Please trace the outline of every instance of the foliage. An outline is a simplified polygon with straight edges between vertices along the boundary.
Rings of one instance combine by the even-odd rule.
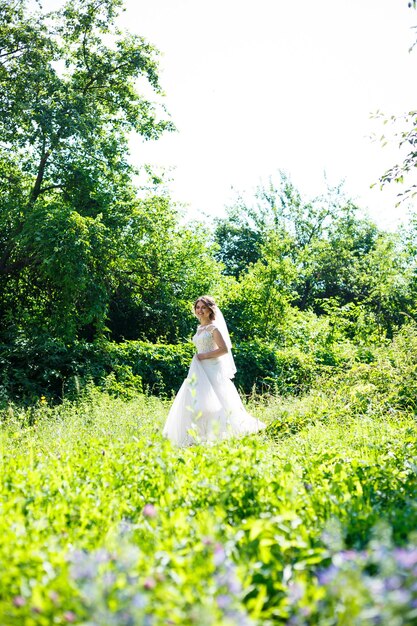
[[[127,398],[145,389],[155,394],[168,395],[178,389],[186,373],[193,351],[191,344],[183,344],[173,345],[134,341],[118,344],[106,341],[91,343],[80,341],[69,344],[59,340],[53,340],[46,337],[36,337],[32,340],[22,337],[20,341],[11,345],[0,345],[0,361],[2,368],[1,390],[3,403],[10,401],[33,403],[41,394],[53,402],[66,397],[75,398],[91,381],[112,393]]]
[[[390,529],[382,525],[377,528],[376,536],[365,551],[341,550],[332,553],[331,565],[318,573],[316,596],[318,600],[316,607],[303,596],[309,591],[300,585],[293,589],[292,602],[294,614],[288,623],[292,626],[303,626],[307,623],[322,624],[327,626],[354,623],[364,626],[396,624],[407,625],[415,624],[417,617],[416,578],[415,567],[417,559],[417,549],[413,542],[408,548],[396,548],[389,541]]]
[[[174,342],[189,337],[195,326],[195,318],[192,314],[192,303],[198,294],[209,293],[220,297],[228,282],[222,278],[220,265],[214,260],[212,247],[208,240],[208,231],[198,224],[179,225],[177,213],[167,199],[155,198],[144,202],[146,209],[139,225],[140,232],[131,237],[129,256],[125,263],[123,276],[111,300],[108,325],[112,337],[117,341],[141,338],[150,341]]]
[[[402,185],[406,184],[407,188],[402,192],[397,194],[398,199],[397,206],[402,202],[411,200],[417,195],[417,185],[413,182],[417,163],[417,152],[416,148],[417,140],[417,110],[412,110],[400,115],[395,115],[387,116],[379,111],[373,116],[383,121],[384,126],[391,125],[393,129],[394,140],[402,154],[403,160],[389,168],[385,173],[380,176],[379,180],[381,187],[393,182]],[[379,139],[384,147],[391,139],[387,139],[385,132]],[[408,7],[416,9],[417,2],[414,0],[408,2]],[[409,52],[411,53],[417,45],[417,41],[414,41],[410,48]],[[414,31],[417,26],[413,26]]]
[[[292,316],[290,306],[301,311],[312,311],[321,316],[327,314],[329,307],[359,313],[368,329],[368,334],[378,339],[386,335],[390,336],[404,321],[403,312],[411,310],[413,300],[410,291],[410,261],[398,235],[382,232],[372,222],[361,216],[358,207],[344,197],[341,188],[329,189],[325,195],[306,203],[287,176],[281,173],[280,181],[259,188],[254,198],[245,202],[240,198],[235,206],[230,209],[226,218],[217,221],[214,236],[220,247],[217,255],[225,265],[225,272],[236,276],[238,280],[226,303],[227,316],[236,335],[246,339],[256,337],[273,340],[279,336],[288,316]],[[349,338],[353,338],[356,332],[353,314],[351,318]],[[257,244],[252,251],[251,241]]]
[[[2,366],[2,376],[0,384],[2,404],[12,401],[31,403],[43,395],[53,402],[66,397],[74,399],[89,382],[93,382],[114,394],[127,398],[146,389],[150,393],[162,396],[171,395],[177,391],[186,375],[194,350],[192,343],[169,344],[140,341],[127,341],[120,344],[106,341],[91,343],[79,341],[70,344],[44,337],[37,337],[31,340],[23,337],[12,345],[0,344],[0,362]],[[283,394],[299,394],[308,390],[320,366],[314,360],[313,355],[309,356],[296,347],[278,350],[272,345],[257,341],[242,342],[235,347],[234,354],[238,370],[235,382],[245,394],[250,394],[255,387],[258,391],[277,391]]]
[[[383,118],[384,125],[390,123],[394,128],[394,134],[396,142],[400,151],[407,151],[403,161],[394,165],[387,170],[380,178],[381,187],[393,182],[402,185],[407,185],[406,189],[398,194],[398,200],[397,207],[401,202],[411,200],[417,195],[417,185],[412,182],[414,178],[413,175],[417,166],[417,153],[416,149],[417,137],[417,112],[413,110],[401,116],[394,116],[386,117],[379,113],[374,117]],[[384,134],[380,140],[385,144],[387,141]]]
[[[415,548],[406,535],[416,527],[415,421],[400,414],[394,417],[368,414],[337,423],[338,406],[327,423],[300,429],[297,435],[273,441],[260,435],[210,446],[176,450],[160,437],[167,406],[154,398],[139,395],[128,403],[91,389],[77,402],[52,407],[42,398],[37,408],[25,411],[11,406],[3,415],[2,503],[0,561],[9,565],[1,568],[0,617],[4,626],[43,626],[51,623],[98,624],[196,624],[210,626],[217,624],[321,624],[321,615],[333,625],[335,607],[341,616],[357,609],[358,624],[392,626],[392,614],[408,625],[413,606]],[[270,407],[264,398],[249,409],[262,420],[277,407],[273,398]],[[371,621],[381,601],[380,584],[393,592],[384,606],[383,621]],[[375,526],[382,518],[390,532],[375,535]],[[395,594],[397,576],[406,593]]]
[[[132,182],[133,171],[128,162],[128,135],[133,131],[147,138],[156,138],[172,124],[161,118],[159,108],[140,94],[137,81],[147,82],[156,94],[161,93],[155,49],[140,37],[122,33],[116,26],[117,15],[122,5],[120,0],[89,1],[69,0],[60,12],[32,15],[27,12],[24,0],[11,3],[1,0],[0,127],[0,198],[2,206],[0,221],[1,242],[0,285],[2,292],[1,316],[3,324],[13,333],[22,328],[72,339],[79,334],[93,334],[103,328],[110,296],[121,279],[126,256],[131,252],[132,235],[147,208],[138,201]]]
[[[272,437],[278,439],[306,428],[311,424],[328,423],[332,416],[337,416],[338,421],[343,424],[364,415],[382,416],[389,415],[395,417],[403,414],[416,415],[417,379],[417,331],[413,324],[404,327],[390,344],[370,350],[359,350],[355,360],[342,362],[338,371],[334,373],[334,367],[319,370],[320,378],[315,378],[311,390],[299,401],[294,400],[288,404],[276,404],[270,410],[272,414],[267,432]]]
[[[402,328],[391,344],[376,351],[376,357],[374,361],[368,364],[358,365],[348,372],[344,380],[354,385],[367,384],[373,391],[371,395],[375,404],[380,406],[381,410],[404,411],[416,413],[417,407],[416,399],[417,395],[417,330],[415,324],[410,324]]]
[[[235,357],[237,368],[236,383],[244,392],[249,393],[255,388],[257,392],[276,393],[287,395],[291,394],[296,395],[304,393],[310,389],[316,370],[313,355],[304,354],[299,348],[295,347],[278,350],[272,345],[259,341],[240,342],[235,351]]]

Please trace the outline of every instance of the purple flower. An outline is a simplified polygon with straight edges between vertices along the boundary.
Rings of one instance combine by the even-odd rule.
[[[83,560],[78,560],[74,562],[71,568],[71,575],[75,580],[80,579],[91,579],[96,577],[97,571],[97,566],[93,561],[85,559]]]
[[[288,595],[291,602],[296,603],[302,598],[303,594],[303,590],[302,586],[296,583],[290,583],[288,587],[288,591],[289,591]]]
[[[405,606],[409,605],[411,599],[411,595],[408,590],[402,589],[396,589],[396,590],[391,593],[393,594],[390,594],[390,599],[398,606],[400,605]]]
[[[76,617],[75,613],[72,611],[66,611],[63,616],[64,620],[69,623],[73,623],[75,621]]]
[[[228,581],[227,585],[230,593],[232,594],[236,594],[240,593],[242,589],[240,581],[239,582],[235,576],[231,576]]]
[[[155,506],[149,503],[143,507],[142,514],[146,517],[151,518],[155,518],[157,515],[157,510]]]
[[[113,558],[112,555],[110,555],[106,549],[102,548],[101,548],[92,553],[93,558],[94,556],[94,561],[99,564],[107,562]]]
[[[374,596],[383,595],[385,592],[385,586],[383,581],[379,578],[368,578],[367,581],[367,586]]]
[[[25,605],[26,603],[25,599],[23,596],[19,595],[13,598],[13,602],[14,606],[19,608]]]
[[[410,569],[417,564],[417,549],[412,550],[401,548],[393,550],[393,554],[396,561],[400,566],[406,569]]]
[[[134,527],[134,525],[130,522],[126,520],[122,520],[119,525],[119,531],[120,535],[125,535],[132,531]]]
[[[222,564],[225,560],[226,559],[226,555],[223,546],[220,544],[216,544],[215,548],[214,549],[214,553],[213,560],[216,567],[217,567]]]
[[[103,573],[102,580],[104,587],[108,589],[112,588],[115,583],[117,579],[117,578],[114,572],[110,572],[108,571]]]
[[[137,609],[141,609],[145,607],[147,603],[145,596],[139,593],[136,593],[133,597],[131,603],[132,606]]]
[[[154,589],[156,585],[156,582],[154,578],[150,577],[149,577],[144,581],[144,585],[143,585],[145,589],[150,590]]]
[[[385,580],[385,588],[390,591],[393,591],[401,588],[402,582],[400,577],[396,575],[389,577]]]
[[[222,594],[221,594],[217,596],[216,600],[217,604],[220,609],[226,609],[231,603],[231,599],[228,595]]]
[[[352,550],[344,550],[339,553],[339,555],[342,561],[351,561],[356,559],[359,555],[356,551]]]
[[[59,599],[59,597],[58,593],[52,590],[52,591],[49,592],[49,597],[54,604],[58,603]]]
[[[324,586],[327,585],[333,581],[336,576],[338,572],[338,569],[333,565],[330,566],[330,567],[326,569],[319,572],[318,572],[317,576],[319,583],[319,584]]]
[[[202,541],[203,545],[207,546],[211,546],[213,543],[213,539],[210,537],[206,537],[208,536],[204,537],[203,536]]]

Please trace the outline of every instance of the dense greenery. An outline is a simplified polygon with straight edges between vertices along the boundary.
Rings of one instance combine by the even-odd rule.
[[[312,625],[408,626],[415,624],[417,548],[412,537],[417,523],[415,453],[416,424],[414,416],[416,392],[417,331],[407,328],[389,353],[381,352],[372,363],[355,367],[346,382],[326,378],[311,393],[301,398],[252,397],[250,411],[268,423],[267,433],[209,446],[196,446],[178,452],[160,437],[167,405],[156,397],[136,394],[133,400],[116,399],[90,386],[77,403],[66,402],[53,408],[42,397],[36,406],[25,410],[11,407],[3,413],[2,450],[0,617],[5,626],[48,626],[52,623],[135,625],[190,624],[268,625],[277,624]]]
[[[153,139],[174,128],[164,107],[158,73],[158,52],[146,41],[116,28],[122,0],[68,0],[59,12],[31,14],[25,0],[0,0],[0,423],[1,430],[0,553],[0,621],[3,626],[42,626],[76,624],[83,626],[241,625],[406,626],[417,624],[416,466],[417,358],[417,215],[394,234],[381,230],[337,187],[307,201],[283,172],[250,197],[241,195],[214,224],[186,223],[152,171],[150,190],[138,189],[128,153],[129,136]],[[201,293],[212,293],[223,307],[233,337],[238,386],[251,413],[268,424],[266,430],[255,436],[176,451],[160,434],[172,396],[183,380],[192,354],[193,300]],[[400,140],[411,148],[405,161],[382,176],[382,182],[401,181],[415,166],[416,113],[410,113]]]
[[[138,93],[137,80],[141,76],[156,92],[160,91],[157,73],[156,51],[141,38],[119,32],[114,25],[121,0],[86,1],[69,0],[60,12],[32,16],[25,13],[25,0],[1,0],[0,5],[1,31],[0,104],[1,256],[2,320],[12,333],[22,329],[41,330],[71,339],[79,333],[94,333],[103,328],[111,295],[125,274],[130,275],[132,263],[146,268],[140,243],[150,235],[149,222],[162,232],[165,227],[164,208],[154,207],[152,201],[140,202],[132,183],[133,171],[126,158],[128,135],[132,130],[147,138],[155,138],[172,124],[159,118],[157,108]],[[132,259],[132,248],[140,247],[137,258]]]
[[[116,28],[123,0],[68,0],[59,12],[30,14],[24,0],[0,1],[0,316],[1,402],[35,402],[42,394],[53,400],[76,396],[90,379],[107,388],[109,375],[116,389],[124,385],[171,395],[184,375],[194,322],[190,304],[199,293],[212,293],[221,303],[232,331],[239,370],[237,384],[248,394],[254,385],[258,390],[302,393],[325,368],[341,369],[370,359],[374,349],[391,339],[407,321],[416,320],[416,217],[412,217],[408,226],[395,234],[382,231],[338,188],[328,190],[321,197],[306,201],[284,173],[260,187],[252,197],[242,196],[213,224],[186,223],[152,172],[151,192],[135,188],[135,172],[129,162],[128,139],[132,132],[151,140],[174,127],[163,107],[156,50],[146,41]],[[153,94],[158,104],[142,92]]]
[[[237,385],[249,394],[254,384],[258,390],[300,393],[309,389],[313,380],[330,366],[336,372],[357,362],[368,362],[379,345],[385,347],[406,322],[416,320],[416,217],[397,233],[382,232],[336,189],[311,202],[305,202],[285,175],[276,184],[259,190],[253,203],[242,204],[241,198],[214,226],[212,234],[198,224],[182,225],[168,198],[154,196],[140,201],[143,212],[137,226],[141,243],[130,233],[125,242],[129,253],[116,271],[119,277],[112,288],[106,277],[106,304],[100,314],[101,329],[80,322],[79,293],[74,286],[73,314],[57,296],[57,309],[42,296],[33,311],[26,300],[33,285],[24,293],[12,277],[4,278],[3,323],[0,348],[2,401],[34,401],[42,395],[52,398],[74,397],[89,379],[106,386],[109,374],[119,383],[135,382],[137,390],[149,389],[170,395],[186,373],[191,344],[187,343],[195,325],[190,306],[197,293],[212,292],[223,307],[234,341],[238,370]],[[96,311],[99,305],[94,289],[87,290]],[[54,280],[64,280],[55,269]],[[61,258],[62,272],[68,270]],[[24,271],[15,275],[23,280]],[[87,274],[97,285],[96,278]]]

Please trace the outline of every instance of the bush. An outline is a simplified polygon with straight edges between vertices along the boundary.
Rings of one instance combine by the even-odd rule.
[[[417,329],[415,325],[410,325],[402,328],[390,344],[379,348],[374,352],[374,360],[369,363],[357,363],[344,374],[337,377],[333,384],[339,382],[340,386],[349,391],[351,398],[355,396],[359,410],[363,409],[364,405],[372,404],[379,407],[379,411],[404,411],[417,412]]]
[[[38,338],[22,339],[11,345],[0,345],[0,364],[2,368],[2,378],[0,384],[4,401],[11,400],[32,404],[42,395],[55,400],[75,397],[88,381],[92,381],[114,395],[128,398],[144,389],[155,395],[170,396],[178,390],[187,373],[194,349],[191,343],[174,345],[139,341],[128,341],[119,344],[106,341],[98,343],[76,342],[69,344],[53,339]],[[255,387],[258,392],[273,391],[282,394],[299,394],[309,389],[317,372],[313,355],[305,354],[297,346],[278,350],[274,346],[260,341],[241,342],[234,351],[238,371],[235,382],[248,395]]]
[[[187,343],[175,345],[165,344],[156,344],[140,341],[128,341],[120,344],[108,342],[105,346],[108,367],[113,371],[116,366],[126,366],[131,367],[133,374],[141,377],[144,386],[150,393],[158,395],[172,395],[181,385],[187,373],[194,350],[192,345]]]
[[[234,351],[237,369],[236,384],[246,393],[250,393],[253,388],[258,392],[276,392],[283,395],[291,394],[298,395],[309,390],[316,374],[316,367],[313,355],[303,352],[297,347],[278,349],[272,344],[268,344],[261,341],[240,342]]]
[[[0,400],[5,404],[10,401],[32,404],[37,402],[41,396],[45,396],[50,400],[58,401],[65,397],[70,398],[77,396],[81,389],[89,382],[96,384],[114,395],[128,398],[146,388],[151,393],[170,396],[180,385],[186,373],[193,351],[192,346],[187,344],[170,345],[133,341],[118,344],[106,341],[91,343],[79,341],[67,344],[60,340],[40,337],[22,339],[11,345],[0,345],[0,365],[2,370],[0,384]]]

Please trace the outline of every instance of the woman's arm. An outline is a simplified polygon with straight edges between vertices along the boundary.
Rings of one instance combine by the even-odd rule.
[[[213,338],[218,348],[215,350],[204,353],[197,354],[197,359],[202,360],[219,357],[227,353],[228,349],[225,343],[221,334],[216,327],[213,331]]]

